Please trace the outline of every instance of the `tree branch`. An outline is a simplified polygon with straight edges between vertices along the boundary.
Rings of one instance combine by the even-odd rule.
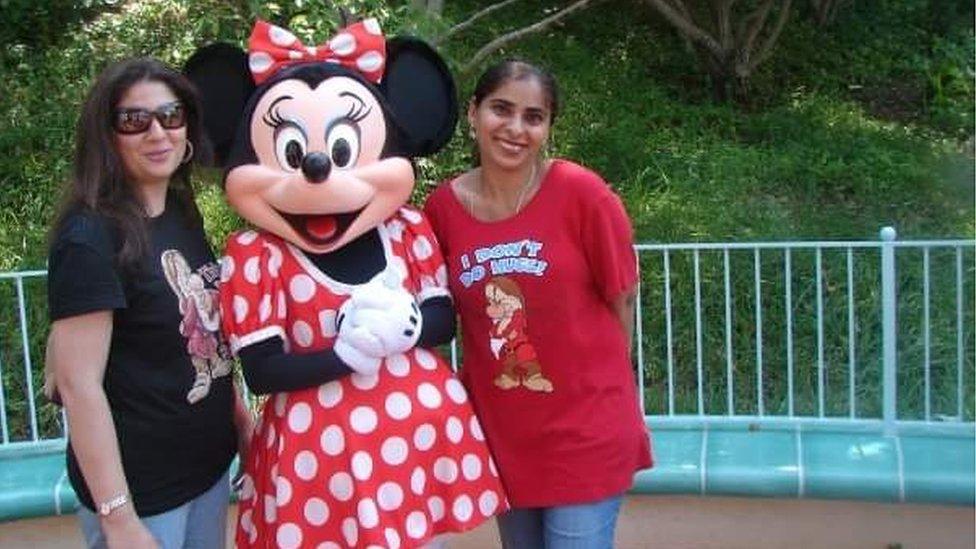
[[[723,58],[723,50],[717,41],[711,36],[694,24],[690,18],[684,18],[671,6],[663,0],[644,0],[660,13],[666,19],[684,36],[708,50],[714,56],[718,58]]]
[[[491,5],[474,14],[466,20],[451,28],[442,36],[438,37],[434,40],[432,45],[436,45],[473,25],[475,22],[497,10],[512,4],[519,0],[505,0]]]
[[[780,12],[779,16],[771,33],[762,45],[760,49],[749,64],[749,72],[751,72],[771,54],[772,50],[788,19],[790,14],[792,0],[785,0]]]
[[[593,0],[578,0],[578,1],[550,16],[524,28],[513,31],[499,37],[482,47],[460,71],[462,76],[466,76],[487,57],[507,44],[530,34],[544,30],[556,22],[572,13],[588,6]],[[602,0],[594,0],[598,2]]]
[[[771,8],[775,0],[766,0],[747,17],[751,22],[740,48],[742,54],[750,57],[754,42],[765,23]]]

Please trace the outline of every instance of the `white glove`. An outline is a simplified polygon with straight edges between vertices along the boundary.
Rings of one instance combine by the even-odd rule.
[[[422,328],[422,315],[412,295],[402,289],[397,281],[379,280],[356,289],[340,309],[338,318],[339,330],[338,338],[366,355],[381,358],[405,352],[415,346]]]
[[[348,366],[357,373],[364,376],[375,375],[379,370],[382,360],[378,357],[369,355],[361,351],[355,346],[346,341],[340,334],[335,343],[333,349],[337,356]]]

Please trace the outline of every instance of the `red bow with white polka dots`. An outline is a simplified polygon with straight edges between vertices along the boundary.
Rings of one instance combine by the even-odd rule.
[[[282,68],[298,63],[320,61],[337,63],[360,72],[368,80],[378,84],[382,76],[386,58],[385,40],[377,20],[370,18],[343,28],[325,44],[318,46],[305,46],[289,31],[261,20],[256,21],[249,39],[249,67],[256,84],[260,84]]]

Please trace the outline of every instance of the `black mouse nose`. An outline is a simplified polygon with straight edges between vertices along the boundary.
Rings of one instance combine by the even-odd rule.
[[[305,156],[302,161],[301,168],[304,175],[307,180],[312,183],[320,183],[326,180],[329,176],[332,165],[327,154],[320,152],[314,152]]]

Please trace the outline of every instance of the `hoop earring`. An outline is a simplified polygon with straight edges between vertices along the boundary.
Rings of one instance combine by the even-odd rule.
[[[180,164],[185,164],[189,162],[192,158],[194,154],[194,147],[192,141],[186,140],[186,150],[183,158]]]

